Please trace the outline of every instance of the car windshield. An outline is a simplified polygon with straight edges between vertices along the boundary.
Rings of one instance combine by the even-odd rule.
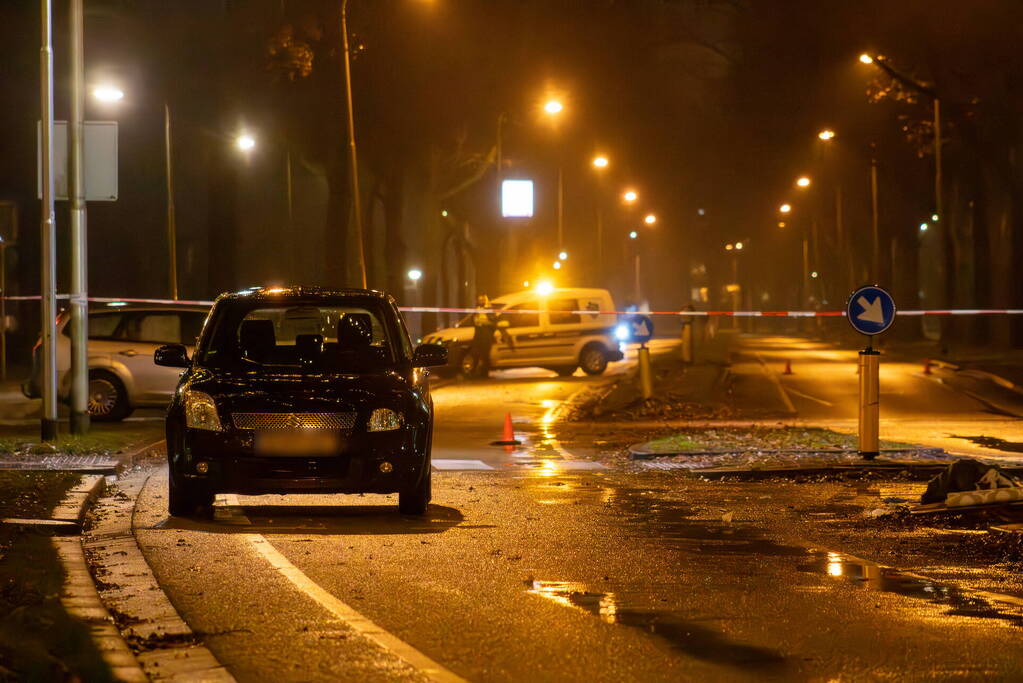
[[[397,352],[394,342],[398,330],[387,324],[387,308],[379,302],[358,302],[353,304],[276,302],[256,301],[239,305],[234,302],[228,303],[221,315],[217,316],[215,326],[200,355],[200,363],[209,367],[240,370],[279,369],[284,371],[360,373],[379,371],[395,365]]]

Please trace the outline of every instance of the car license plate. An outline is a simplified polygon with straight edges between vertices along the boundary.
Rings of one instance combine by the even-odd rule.
[[[317,429],[277,430],[260,431],[255,434],[254,448],[258,454],[276,456],[321,456],[338,455],[342,447],[342,442],[340,436],[336,431]]]

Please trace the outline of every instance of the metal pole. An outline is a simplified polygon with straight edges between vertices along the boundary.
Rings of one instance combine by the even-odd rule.
[[[597,227],[597,278],[595,282],[601,282],[603,278],[603,213],[599,198],[598,197],[596,229]]]
[[[880,352],[870,346],[859,353],[859,443],[859,455],[865,459],[872,460],[879,454],[879,364]]]
[[[0,325],[3,325],[0,329],[0,379],[7,380],[7,352],[6,348],[7,334],[6,297],[7,299],[6,282],[6,243],[0,236]]]
[[[83,168],[84,148],[84,31],[83,0],[70,0],[71,90],[71,114],[68,129],[68,194],[70,202],[71,274],[70,312],[71,342],[70,430],[73,435],[85,435],[89,429],[88,396],[88,329],[87,226],[86,203]]]
[[[939,220],[944,220],[943,212],[943,204],[942,175],[943,171],[942,162],[942,132],[940,98],[935,97],[933,104],[934,126],[935,182],[935,213],[939,216]]]
[[[634,284],[637,310],[641,302],[640,266],[641,268],[640,259],[640,254],[636,253],[634,257],[634,274],[635,280]],[[638,251],[638,245],[637,247],[637,253]]]
[[[346,93],[347,127],[350,168],[350,179],[354,216],[356,248],[361,284],[362,288],[367,288],[367,279],[366,266],[363,243],[363,232],[361,202],[359,186],[357,152],[355,133],[351,78],[350,53],[347,25],[347,10],[348,0],[342,0],[341,11],[341,28],[343,43],[343,54]]]
[[[51,0],[40,0],[41,22],[41,37],[40,60],[42,200],[41,205],[41,354],[42,373],[41,382],[42,404],[41,437],[43,441],[54,441],[57,436],[57,390],[55,332],[56,300],[56,268],[53,155],[52,147],[53,127],[53,74],[52,15]]]
[[[557,233],[558,251],[563,250],[563,166],[559,165],[558,172],[558,194],[557,199],[558,203],[557,210]]]
[[[879,277],[879,220],[878,197],[877,167],[876,158],[872,156],[871,161],[870,173],[871,195],[872,237],[872,269],[871,273],[872,279],[876,282]]]
[[[173,175],[172,154],[171,123],[169,104],[165,102],[165,166],[167,205],[166,210],[167,232],[169,263],[169,282],[171,298],[175,300],[179,298],[177,271],[177,249]]]

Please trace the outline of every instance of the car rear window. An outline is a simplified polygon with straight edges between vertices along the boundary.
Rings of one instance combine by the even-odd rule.
[[[393,343],[398,332],[390,329],[383,305],[333,305],[322,303],[292,303],[244,302],[251,305],[233,305],[216,317],[211,337],[201,355],[201,362],[210,366],[249,369],[280,367],[309,371],[354,373],[377,370],[393,365],[404,346],[400,344],[397,350]]]

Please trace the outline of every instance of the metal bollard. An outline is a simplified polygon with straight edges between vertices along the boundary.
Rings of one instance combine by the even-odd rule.
[[[683,363],[693,363],[693,324],[689,321],[683,322],[681,338],[681,359]]]
[[[644,400],[651,398],[653,393],[652,386],[652,376],[651,369],[650,350],[643,344],[638,350],[639,377],[641,393]]]
[[[873,460],[879,453],[879,366],[880,352],[869,347],[859,352],[859,399],[859,455],[867,460]]]

